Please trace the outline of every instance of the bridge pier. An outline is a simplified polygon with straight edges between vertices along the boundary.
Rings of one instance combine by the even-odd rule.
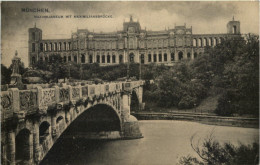
[[[7,135],[7,146],[6,153],[6,157],[8,164],[13,165],[15,165],[15,134],[13,130],[8,130]]]
[[[124,92],[122,95],[122,103],[121,101],[122,107],[122,116],[123,122],[122,127],[123,137],[121,138],[126,139],[132,139],[141,138],[143,137],[141,132],[140,129],[139,124],[137,120],[134,116],[130,115],[130,108],[131,100],[131,96],[129,92]]]
[[[39,137],[39,125],[38,121],[35,121],[33,127],[34,125],[33,130],[34,128],[33,135],[33,147],[34,151],[33,149],[34,156],[34,160],[35,164],[38,164],[40,161],[40,155],[39,151],[40,152]]]

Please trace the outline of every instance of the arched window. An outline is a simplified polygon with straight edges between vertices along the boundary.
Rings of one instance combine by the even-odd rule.
[[[44,51],[48,51],[48,44],[46,43],[44,43]]]
[[[183,59],[183,52],[181,50],[178,54],[178,59],[181,60]]]
[[[171,61],[175,61],[175,54],[173,53],[171,53]]]
[[[32,64],[35,64],[35,57],[32,57]]]
[[[74,62],[77,63],[77,56],[74,56]]]
[[[159,57],[159,62],[162,62],[162,54],[160,52]]]
[[[102,55],[102,63],[105,63],[105,55]]]
[[[197,58],[197,52],[195,52],[194,55],[194,59]]]
[[[40,43],[40,52],[43,52],[43,43]]]
[[[207,39],[205,37],[203,40],[203,46],[206,47],[207,45]]]
[[[152,61],[151,54],[148,54],[148,62],[151,62]]]
[[[209,38],[208,41],[208,45],[211,46],[212,46],[212,38]]]
[[[198,47],[202,47],[202,39],[200,38],[198,39],[199,43],[198,41]]]
[[[85,63],[85,55],[83,54],[81,54],[81,63]]]
[[[52,51],[53,50],[53,46],[51,42],[49,45],[49,51]]]
[[[123,63],[123,56],[121,54],[119,57],[119,63]]]
[[[41,63],[43,60],[43,58],[41,56],[40,59]]]
[[[97,63],[100,63],[100,55],[96,55],[98,56],[96,57],[97,59],[96,58]]]
[[[54,51],[57,51],[57,43],[54,43]]]
[[[164,53],[164,61],[167,61],[167,53]]]
[[[157,62],[157,54],[154,54],[153,57],[154,62]]]
[[[110,63],[110,55],[108,53],[107,58],[107,63]]]
[[[66,42],[64,42],[63,45],[63,50],[67,50],[66,47]]]
[[[46,55],[45,60],[47,63],[48,61],[48,57]]]
[[[67,57],[65,55],[63,58],[64,63],[65,62],[67,61]]]
[[[214,38],[213,42],[213,46],[216,46],[217,44],[217,38]]]
[[[190,59],[191,57],[191,55],[189,51],[187,54],[187,58]]]
[[[141,54],[141,63],[144,64],[144,54]]]
[[[93,63],[93,56],[91,55],[89,55],[89,63]]]
[[[196,47],[197,47],[197,40],[195,39],[193,39],[193,46]]]
[[[114,54],[112,57],[112,63],[116,63],[116,56]]]
[[[237,32],[237,27],[235,26],[233,26],[233,34],[236,34]]]
[[[134,54],[132,53],[130,53],[129,57],[130,55],[130,62],[134,63]]]
[[[50,124],[46,121],[44,121],[39,127],[39,140],[41,145],[48,136],[49,136],[50,132]]]

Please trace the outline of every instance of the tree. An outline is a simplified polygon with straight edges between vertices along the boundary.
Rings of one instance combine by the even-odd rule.
[[[224,145],[222,145],[217,141],[214,138],[212,134],[210,134],[207,138],[206,137],[201,145],[198,141],[198,144],[194,144],[194,134],[191,138],[190,141],[192,149],[196,152],[199,158],[190,156],[191,155],[181,157],[179,161],[179,164],[188,165],[218,165],[222,164],[231,165],[240,165],[238,164],[245,165],[243,164],[250,165],[257,165],[259,162],[259,146],[258,142],[255,142],[251,145],[247,145],[241,144],[237,147],[229,143],[224,143]]]

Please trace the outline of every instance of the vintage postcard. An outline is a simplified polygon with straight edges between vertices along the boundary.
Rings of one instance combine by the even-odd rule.
[[[253,1],[102,1],[38,1],[34,2],[16,1],[1,1],[1,164],[6,165],[39,165],[92,165],[101,164],[124,165],[156,165],[195,164],[199,165],[220,164],[254,165],[259,164],[259,1]]]

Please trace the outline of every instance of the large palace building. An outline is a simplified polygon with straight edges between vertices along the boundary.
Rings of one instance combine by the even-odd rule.
[[[49,60],[49,56],[53,54],[60,54],[62,57],[64,62],[68,62],[72,61],[81,64],[88,63],[98,63],[102,66],[113,65],[121,63],[133,62],[146,64],[153,63],[171,65],[183,59],[193,59],[203,52],[206,46],[212,46],[212,47],[226,39],[240,36],[240,22],[233,20],[228,22],[227,27],[227,33],[221,34],[192,34],[192,27],[180,26],[176,26],[172,29],[167,29],[160,31],[147,31],[146,29],[142,29],[139,22],[134,22],[131,16],[129,22],[123,22],[123,30],[111,33],[95,33],[85,29],[79,29],[74,34],[73,32],[70,39],[42,39],[42,30],[38,28],[29,28],[29,44],[28,48],[29,62],[29,66],[31,66],[38,61],[45,61]]]

